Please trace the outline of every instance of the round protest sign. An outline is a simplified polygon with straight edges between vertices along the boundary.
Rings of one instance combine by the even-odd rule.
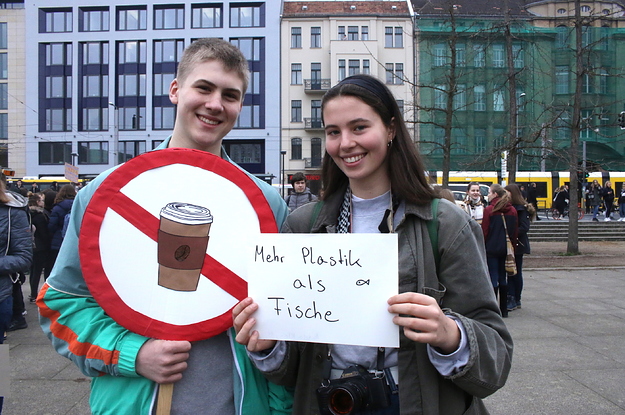
[[[166,340],[202,340],[223,332],[232,325],[231,308],[247,295],[246,262],[241,258],[247,236],[257,233],[277,232],[277,226],[271,209],[261,190],[247,174],[234,165],[206,152],[186,149],[168,149],[145,153],[116,168],[99,186],[85,211],[80,231],[79,248],[81,265],[85,280],[96,301],[116,322],[139,335]]]

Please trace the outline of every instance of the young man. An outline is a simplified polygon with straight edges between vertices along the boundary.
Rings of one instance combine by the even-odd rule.
[[[158,384],[175,383],[171,414],[245,415],[250,414],[288,414],[290,410],[290,396],[283,388],[267,383],[259,373],[252,370],[244,350],[234,341],[229,332],[192,344],[186,341],[167,341],[147,338],[128,331],[111,319],[95,301],[85,284],[78,255],[78,237],[83,214],[96,189],[113,169],[98,177],[78,193],[72,209],[71,223],[52,274],[42,289],[37,302],[40,309],[42,327],[59,353],[74,361],[85,374],[93,377],[90,401],[93,414],[153,414]],[[232,129],[241,109],[248,81],[248,64],[241,52],[228,42],[217,39],[199,39],[186,49],[179,64],[177,77],[170,86],[170,99],[177,107],[177,116],[172,136],[163,142],[158,149],[179,147],[202,150],[218,155],[231,162],[221,147],[223,138]],[[279,228],[286,216],[287,209],[279,194],[269,185],[250,175],[262,190],[273,211]]]
[[[317,197],[311,193],[310,189],[306,185],[306,178],[304,174],[300,172],[294,174],[291,178],[290,182],[293,186],[294,192],[286,197],[285,199],[289,209],[291,212],[299,207],[311,202],[317,200]]]

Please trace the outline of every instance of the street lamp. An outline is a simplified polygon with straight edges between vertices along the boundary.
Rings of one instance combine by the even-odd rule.
[[[72,160],[72,164],[74,167],[78,165],[77,164],[78,153],[71,153]]]
[[[520,139],[519,132],[519,114],[522,103],[522,99],[526,97],[526,93],[522,92],[524,93],[519,94],[516,111],[515,118],[515,146],[516,152],[515,150],[516,156],[516,171],[519,171],[519,137]]]
[[[285,166],[285,158],[286,152],[287,151],[283,150],[281,152],[282,159],[281,168],[281,194],[284,199],[284,186]]]
[[[113,166],[119,163],[118,151],[119,141],[119,109],[117,105],[113,102],[109,102],[108,105],[114,107],[114,124],[113,147],[113,151],[114,159]]]

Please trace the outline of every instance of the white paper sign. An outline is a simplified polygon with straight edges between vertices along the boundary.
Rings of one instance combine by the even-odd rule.
[[[382,347],[399,347],[399,327],[392,323],[393,315],[388,312],[387,300],[398,292],[398,246],[396,234],[260,234],[252,239],[246,259],[250,265],[248,271],[248,293],[260,307],[253,317],[257,320],[256,328],[263,339],[269,339]]]

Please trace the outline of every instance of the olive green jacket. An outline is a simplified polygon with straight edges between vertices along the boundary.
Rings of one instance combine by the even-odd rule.
[[[396,229],[399,239],[399,292],[419,292],[435,297],[445,312],[458,318],[465,328],[470,351],[469,363],[459,372],[447,377],[440,375],[428,358],[426,345],[408,340],[401,331],[399,358],[399,388],[401,415],[424,414],[483,414],[488,413],[481,399],[495,392],[505,384],[511,366],[512,339],[501,317],[487,269],[482,231],[479,225],[459,208],[445,200],[440,200],[437,213],[438,231],[438,248],[440,255],[440,270],[437,278],[436,266],[426,222],[432,219],[431,205],[405,205],[405,214]],[[289,342],[285,358],[278,370],[265,374],[271,381],[295,388],[293,414],[319,414],[315,391],[323,381],[322,364],[328,353],[328,345],[322,344]],[[294,211],[283,225],[282,233],[334,233],[343,193],[339,192],[324,202],[320,211],[315,212],[315,203],[308,204]]]

